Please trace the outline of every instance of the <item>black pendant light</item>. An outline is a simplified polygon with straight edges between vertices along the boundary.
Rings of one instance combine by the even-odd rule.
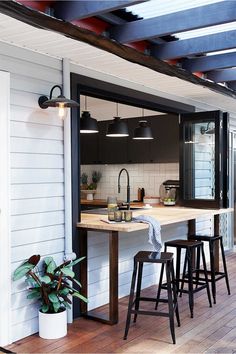
[[[117,112],[117,116],[115,116],[113,121],[108,125],[108,127],[106,135],[108,137],[125,137],[129,136],[128,127],[126,123],[118,116],[118,102],[116,105]]]
[[[59,108],[59,116],[62,117],[65,115],[64,108],[79,107],[79,105],[76,101],[66,98],[62,93],[62,87],[58,85],[54,85],[50,91],[49,98],[48,97],[44,95],[39,97],[38,102],[39,106],[43,109],[47,109],[49,107],[55,107]],[[52,95],[55,88],[57,88],[60,90],[60,94],[58,97],[54,98],[52,98]]]
[[[91,112],[87,111],[87,96],[85,96],[85,111],[83,111],[80,120],[80,133],[88,133],[86,134],[94,133],[98,133],[98,124],[96,119],[91,117],[90,113]]]
[[[139,123],[138,127],[135,128],[134,133],[133,139],[136,140],[149,140],[153,139],[153,137],[151,129],[148,125],[148,124],[147,120],[143,119],[144,120],[140,120]],[[144,111],[142,108],[142,115],[144,118]]]

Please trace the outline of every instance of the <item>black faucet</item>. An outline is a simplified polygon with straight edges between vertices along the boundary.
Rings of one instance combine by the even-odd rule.
[[[118,193],[120,193],[120,177],[123,171],[125,171],[127,175],[127,202],[126,205],[127,203],[127,208],[129,211],[130,207],[130,183],[129,174],[127,170],[128,169],[122,168],[119,173],[118,180]]]

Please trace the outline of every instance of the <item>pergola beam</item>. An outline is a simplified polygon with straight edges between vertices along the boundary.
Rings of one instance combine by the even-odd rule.
[[[208,72],[205,74],[207,79],[209,79],[215,82],[219,82],[220,83],[230,81],[235,81],[236,79],[236,70],[235,68],[233,69],[217,70]]]
[[[165,43],[157,46],[153,46],[151,53],[154,56],[162,60],[173,59],[199,54],[235,48],[236,46],[236,30],[229,31],[193,38]]]
[[[115,39],[121,43],[128,43],[136,41],[152,39],[153,38],[178,33],[195,29],[231,22],[236,20],[236,1],[227,1],[229,0],[198,7],[173,13],[161,16],[129,22],[125,24],[115,26],[109,31],[111,38]]]
[[[214,55],[199,57],[200,58],[184,59],[182,62],[182,68],[183,68],[191,72],[204,72],[219,69],[230,68],[236,66],[236,52],[230,52],[232,53],[227,53]]]
[[[122,8],[146,1],[147,0],[124,0],[118,1],[114,0],[110,1],[85,1],[82,0],[78,1],[57,1],[54,6],[54,16],[58,18],[62,19],[66,21],[70,21],[82,19],[102,14]]]
[[[229,87],[234,90],[236,90],[236,81],[229,81],[231,82],[227,82],[228,87]]]
[[[42,13],[29,8],[14,1],[11,0],[7,1],[0,1],[0,12],[37,28],[52,31],[63,35],[69,38],[86,43],[115,55],[128,61],[150,69],[157,72],[184,80],[188,82],[206,87],[218,93],[224,94],[231,97],[236,98],[236,94],[234,91],[216,84],[200,78],[182,69],[180,69],[167,63],[138,51],[130,47],[123,45],[90,31],[79,27],[67,22],[62,21]]]

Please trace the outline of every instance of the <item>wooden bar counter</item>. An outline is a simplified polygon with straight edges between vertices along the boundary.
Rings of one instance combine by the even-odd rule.
[[[107,215],[91,214],[85,212],[81,214],[81,221],[76,224],[80,231],[79,236],[80,253],[79,257],[86,256],[85,260],[80,264],[80,273],[81,283],[84,285],[80,292],[85,296],[87,296],[87,243],[88,231],[99,231],[108,233],[109,241],[109,271],[110,275],[109,280],[109,316],[107,317],[97,314],[94,310],[87,312],[87,304],[81,302],[81,313],[88,318],[94,319],[109,324],[114,324],[118,322],[118,265],[119,257],[118,250],[119,232],[127,232],[129,233],[148,229],[148,225],[144,223],[126,222],[128,223],[114,223],[110,224],[101,220],[107,220]],[[161,226],[184,222],[188,221],[188,235],[194,234],[196,219],[203,217],[214,217],[214,230],[217,235],[219,231],[219,215],[222,214],[232,212],[233,208],[221,209],[199,209],[180,207],[176,206],[172,207],[157,206],[150,209],[133,210],[133,216],[140,215],[146,215],[151,216],[159,221]]]

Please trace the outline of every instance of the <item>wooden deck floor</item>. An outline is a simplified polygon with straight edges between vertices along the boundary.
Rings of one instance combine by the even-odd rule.
[[[173,345],[171,339],[169,328],[168,319],[161,317],[139,316],[136,324],[132,324],[130,330],[128,338],[125,342],[122,338],[124,331],[126,313],[127,309],[127,297],[120,300],[120,321],[118,325],[110,326],[101,324],[91,320],[79,319],[69,326],[68,336],[58,340],[44,340],[35,335],[31,336],[19,341],[7,348],[18,353],[166,353],[236,353],[236,253],[229,253],[227,259],[231,289],[231,296],[227,294],[224,278],[217,283],[217,304],[209,308],[206,294],[204,290],[195,295],[195,301],[194,318],[190,319],[187,294],[179,299],[179,304],[181,320],[181,327],[176,327],[176,334],[177,344]],[[157,292],[154,286],[145,290],[146,295],[151,296]],[[151,303],[147,306],[154,306]]]

